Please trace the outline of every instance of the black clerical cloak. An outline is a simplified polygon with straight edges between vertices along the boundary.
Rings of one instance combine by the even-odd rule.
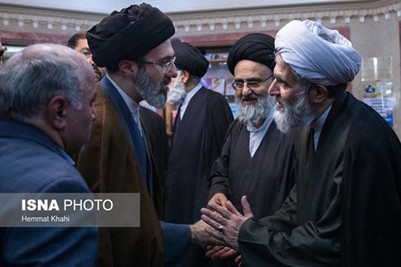
[[[145,107],[140,106],[139,112],[144,129],[148,138],[148,146],[154,162],[154,171],[156,171],[160,181],[164,182],[165,177],[167,169],[169,148],[168,139],[165,129],[165,124],[161,116],[149,109]]]
[[[233,203],[237,209],[242,210],[241,203],[241,197],[246,194],[249,200],[255,218],[260,218],[271,214],[279,209],[293,186],[292,176],[290,174],[294,158],[292,136],[291,134],[285,135],[278,130],[274,121],[270,125],[253,157],[251,157],[249,150],[249,139],[250,133],[245,125],[236,120],[231,127],[220,156],[214,163],[210,177],[210,181],[209,198],[218,193],[224,193]]]
[[[401,144],[393,131],[378,113],[348,93],[341,93],[336,99],[321,132],[316,152],[309,156],[306,148],[307,140],[307,130],[302,133],[297,151],[298,159],[296,174],[296,188],[293,189],[280,210],[273,215],[257,221],[253,219],[246,221],[240,229],[239,238],[239,249],[244,261],[244,266],[348,266],[352,267],[363,266],[401,266]]]
[[[180,109],[177,113],[174,128],[173,140],[170,155],[165,188],[165,219],[167,222],[182,223],[193,223],[200,219],[200,209],[207,204],[208,177],[213,163],[219,155],[224,142],[224,137],[229,126],[232,121],[232,114],[226,99],[220,94],[202,87],[192,98],[189,103],[182,119],[180,119]]]

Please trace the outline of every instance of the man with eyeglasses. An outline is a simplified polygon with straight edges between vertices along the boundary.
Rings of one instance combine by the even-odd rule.
[[[236,92],[236,101],[239,113],[238,117],[232,125],[227,135],[221,154],[214,164],[210,176],[209,202],[218,204],[225,207],[228,199],[232,202],[237,209],[241,211],[241,196],[246,195],[252,206],[255,218],[261,218],[271,214],[280,208],[285,198],[293,186],[293,182],[290,173],[294,155],[293,151],[292,134],[285,135],[278,130],[276,124],[273,120],[274,104],[274,99],[269,96],[268,90],[273,80],[273,70],[275,65],[274,56],[274,38],[268,35],[260,33],[251,33],[237,40],[230,50],[227,61],[228,68],[234,76],[235,80],[232,85]],[[233,249],[219,247],[213,247],[208,252],[208,256],[216,259],[223,256],[232,258],[213,266],[236,266],[233,256],[237,254]]]
[[[106,67],[107,73],[97,85],[97,96],[94,104],[98,117],[94,124],[90,141],[81,152],[77,162],[77,166],[93,192],[140,193],[140,228],[100,228],[100,248],[98,262],[99,266],[178,266],[180,257],[191,242],[200,242],[205,225],[202,221],[192,225],[167,224],[159,221],[162,213],[162,195],[160,178],[154,168],[154,160],[150,140],[139,113],[139,101],[146,100],[150,105],[160,108],[164,106],[169,83],[177,74],[174,64],[175,54],[170,42],[170,38],[176,31],[170,19],[158,9],[144,3],[140,5],[134,5],[112,13],[88,31],[87,36],[89,47],[93,54],[93,61],[100,67]]]
[[[295,127],[302,127],[297,144],[297,158],[294,174],[296,184],[280,209],[272,215],[258,220],[254,218],[248,202],[243,198],[243,216],[228,201],[226,208],[213,204],[202,210],[202,217],[214,230],[207,231],[233,248],[239,249],[245,266],[392,266],[401,266],[401,158],[401,143],[387,122],[373,109],[346,92],[347,84],[358,74],[362,58],[349,41],[337,31],[329,29],[317,22],[293,20],[286,25],[276,34],[275,47],[277,51],[273,80],[268,93],[276,98],[275,120],[280,130],[286,133]]]
[[[95,73],[98,82],[99,82],[104,75],[106,71],[105,68],[101,68],[96,65],[92,58],[92,53],[88,45],[88,42],[86,37],[86,33],[87,32],[83,31],[77,33],[70,37],[70,38],[67,43],[67,46],[79,52],[84,55],[87,61],[92,67]]]
[[[165,187],[165,220],[174,223],[190,224],[200,220],[200,209],[207,204],[208,177],[214,160],[218,157],[224,141],[225,134],[233,118],[232,113],[227,101],[223,95],[205,88],[200,81],[207,71],[209,64],[206,58],[197,48],[186,42],[182,42],[178,39],[173,39],[172,44],[176,57],[175,64],[178,70],[178,75],[175,79],[175,85],[185,88],[186,94],[178,109],[174,125],[173,135]],[[187,255],[184,266],[205,266],[204,261],[208,260],[204,255],[204,249],[192,245]]]

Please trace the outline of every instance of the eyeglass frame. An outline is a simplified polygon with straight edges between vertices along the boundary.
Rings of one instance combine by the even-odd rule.
[[[242,80],[242,82],[238,81],[234,81],[231,85],[234,90],[238,91],[242,91],[245,87],[246,86],[252,91],[260,88],[261,84],[265,83],[267,81],[273,77],[275,75],[273,74],[272,74],[265,79],[266,80],[261,80],[259,81],[255,79],[255,80],[248,81],[246,80]],[[242,88],[237,89],[236,83],[242,83]],[[255,86],[249,86],[249,82],[254,83],[255,83]]]
[[[168,62],[164,63],[155,62],[147,61],[139,61],[139,63],[151,64],[157,66],[161,67],[163,69],[164,73],[166,73],[171,70],[171,69],[173,66],[176,59],[176,56],[173,56]]]

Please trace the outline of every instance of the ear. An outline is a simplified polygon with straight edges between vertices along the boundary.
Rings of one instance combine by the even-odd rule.
[[[188,81],[190,77],[190,73],[184,70],[182,72],[181,78],[183,83],[186,84]]]
[[[320,104],[324,102],[328,97],[328,92],[327,88],[323,85],[313,85],[313,86],[310,91],[309,95],[311,99],[312,102],[316,104]]]
[[[121,60],[119,63],[119,68],[122,73],[127,75],[130,77],[132,77],[137,74],[136,73],[138,69],[137,65],[134,61],[130,60]]]
[[[45,114],[46,119],[51,126],[57,130],[63,130],[66,126],[66,117],[70,103],[64,96],[59,95],[52,98],[49,102],[46,107]]]

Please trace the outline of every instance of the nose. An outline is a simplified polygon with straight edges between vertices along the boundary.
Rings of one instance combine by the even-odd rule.
[[[89,58],[87,58],[88,63],[92,65],[92,66],[96,64],[94,62],[91,55]]]
[[[169,70],[166,73],[167,77],[174,78],[176,78],[178,74],[177,71],[177,69],[174,63],[173,63]]]
[[[244,95],[248,95],[252,93],[252,90],[248,87],[247,83],[244,83],[244,86],[241,92],[243,96]]]
[[[280,91],[279,88],[278,84],[276,79],[274,79],[270,86],[268,90],[269,95],[272,96],[278,96]]]

